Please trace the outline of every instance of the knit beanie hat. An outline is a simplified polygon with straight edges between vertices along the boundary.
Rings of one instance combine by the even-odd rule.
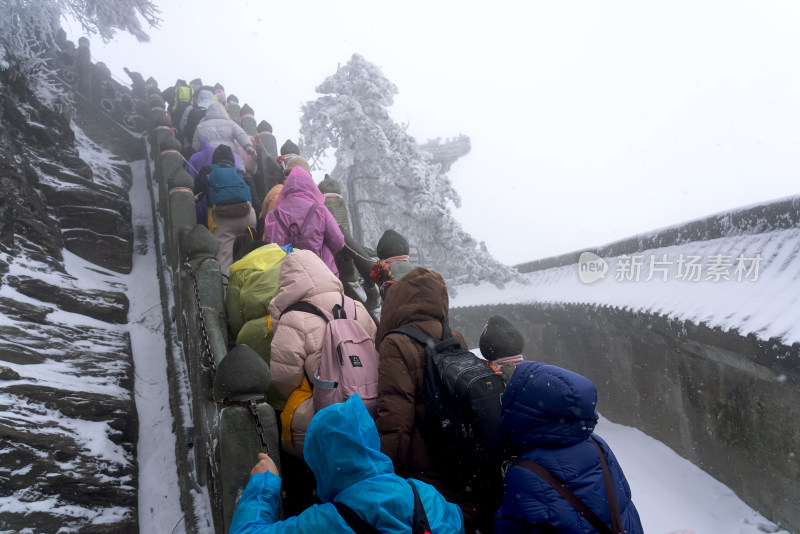
[[[391,257],[397,256],[408,255],[409,251],[409,243],[402,235],[393,230],[390,229],[385,231],[379,240],[376,250],[379,259],[384,260]]]
[[[299,154],[299,147],[295,143],[288,139],[282,146],[280,150],[280,155],[293,154]]]
[[[257,128],[257,132],[261,133],[262,132],[272,133],[273,130],[271,125],[265,120],[263,120],[258,124]]]
[[[332,193],[336,194],[341,195],[341,183],[338,181],[331,178],[329,174],[326,174],[324,179],[318,185],[318,187],[322,193]]]
[[[212,157],[212,164],[218,164],[224,162],[226,162],[233,166],[234,162],[234,158],[232,150],[230,147],[224,144],[220,144],[214,151]]]
[[[503,317],[498,315],[490,317],[479,339],[479,347],[482,355],[488,360],[493,360],[522,354],[524,347],[524,339],[521,334],[508,320]]]
[[[244,115],[254,115],[254,110],[248,105],[250,104],[244,104],[241,108],[241,114]]]
[[[239,102],[238,97],[235,96],[237,95],[232,94],[227,96],[227,102],[229,103],[233,102],[238,104]]]

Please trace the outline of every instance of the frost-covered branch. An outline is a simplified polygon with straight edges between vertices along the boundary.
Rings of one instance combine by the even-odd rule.
[[[129,32],[142,42],[149,39],[142,26],[141,18],[149,27],[156,27],[160,21],[158,17],[159,11],[151,0],[0,0],[0,69],[6,70],[13,64],[18,71],[26,75],[34,74],[41,69],[46,52],[54,46],[62,17],[70,16],[76,19],[88,34],[98,34],[106,41],[111,39],[117,30]]]

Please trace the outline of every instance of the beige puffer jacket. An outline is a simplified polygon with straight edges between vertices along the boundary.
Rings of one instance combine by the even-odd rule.
[[[298,250],[285,256],[281,268],[278,293],[270,303],[270,314],[273,320],[278,319],[271,347],[271,362],[272,384],[286,400],[301,384],[304,377],[312,377],[319,366],[326,324],[322,318],[310,313],[292,310],[282,315],[284,309],[301,300],[306,301],[324,310],[331,311],[336,304],[341,304],[343,292],[342,284],[319,257],[310,251]],[[315,413],[312,399],[308,398],[295,409],[291,426],[292,444],[283,443],[284,447],[295,456],[302,458],[304,438],[307,427]],[[356,302],[356,318],[374,340],[377,328],[367,311],[360,302]]]

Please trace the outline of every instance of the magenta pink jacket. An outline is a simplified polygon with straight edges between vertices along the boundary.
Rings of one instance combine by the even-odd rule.
[[[287,236],[278,220],[279,217],[287,228],[293,223],[302,226],[306,216],[312,208],[316,210],[303,234],[329,269],[338,277],[338,272],[334,260],[334,254],[344,247],[344,237],[334,217],[324,205],[324,194],[320,192],[309,173],[300,167],[293,167],[277,200],[277,208],[266,214],[263,241],[275,243],[281,246],[288,244]]]

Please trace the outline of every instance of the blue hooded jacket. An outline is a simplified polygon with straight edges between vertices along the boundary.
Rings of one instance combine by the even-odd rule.
[[[317,493],[323,504],[313,505],[298,515],[276,523],[275,512],[280,500],[280,478],[271,473],[252,475],[235,511],[229,534],[271,533],[288,532],[314,533],[323,532],[327,534],[353,532],[331,502],[338,501],[348,506],[382,533],[410,533],[414,504],[413,492],[408,481],[395,475],[392,463],[388,456],[380,452],[380,440],[373,420],[358,395],[353,395],[346,402],[335,404],[320,411],[313,418],[307,431],[304,452],[305,460],[314,473],[317,481]],[[459,507],[446,501],[433,487],[423,482],[414,480],[432,530],[438,534],[464,533],[463,518]]]
[[[623,524],[627,534],[643,534],[638,513],[631,499],[630,489],[622,470],[607,444],[593,433],[598,417],[596,410],[597,392],[593,383],[585,377],[562,368],[530,361],[518,364],[504,394],[499,432],[511,453],[539,464],[561,481],[601,519],[610,526],[610,515],[599,456],[593,440],[598,442],[605,456],[615,487]],[[592,533],[596,531],[577,511],[546,482],[525,467],[514,465],[506,472],[503,502],[495,517],[495,533],[536,532],[550,532],[554,526],[560,533]]]

